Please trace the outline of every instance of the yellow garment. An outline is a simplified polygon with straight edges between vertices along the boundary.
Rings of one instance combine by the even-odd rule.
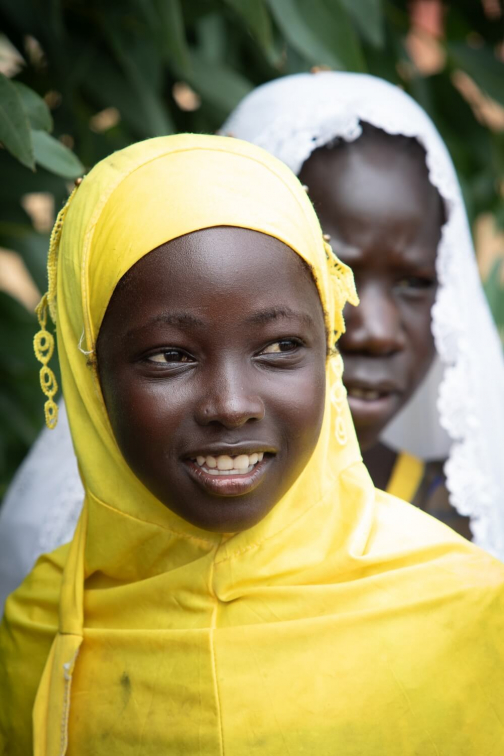
[[[27,756],[31,748],[30,718],[34,699],[34,751],[37,756],[176,756],[276,756],[280,754],[324,756],[471,756],[502,753],[504,742],[504,567],[418,510],[375,489],[361,460],[340,378],[340,358],[328,358],[326,410],[320,439],[308,466],[272,512],[249,531],[226,537],[196,529],[166,509],[138,482],[120,454],[109,424],[95,370],[81,350],[93,354],[98,330],[112,292],[121,275],[151,249],[182,234],[210,226],[231,225],[262,231],[285,242],[312,266],[331,332],[341,330],[341,307],[353,292],[347,271],[329,258],[314,211],[300,184],[284,165],[254,146],[232,139],[183,135],[139,143],[106,159],[86,177],[69,206],[59,246],[56,302],[51,287],[49,301],[56,314],[63,387],[86,496],[85,506],[72,544],[43,559],[8,603],[0,635],[1,753]]]
[[[414,499],[423,478],[425,467],[424,463],[419,459],[405,452],[401,452],[397,457],[392,472],[386,491],[390,494],[411,503]]]

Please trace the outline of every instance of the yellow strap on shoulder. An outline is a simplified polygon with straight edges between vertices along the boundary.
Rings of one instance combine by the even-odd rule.
[[[421,460],[405,452],[401,452],[397,457],[386,491],[390,494],[411,503],[417,492],[424,475],[424,471],[425,465]]]

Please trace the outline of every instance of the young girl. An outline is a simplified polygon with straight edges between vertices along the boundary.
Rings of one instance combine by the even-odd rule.
[[[504,467],[501,460],[504,443],[504,367],[502,349],[482,291],[460,189],[448,153],[436,129],[419,106],[397,87],[367,75],[327,72],[286,77],[261,87],[246,98],[231,118],[224,130],[263,146],[300,174],[336,252],[354,268],[361,305],[347,312],[347,329],[340,346],[345,362],[351,410],[366,463],[376,485],[414,503],[469,537],[467,515],[477,544],[504,560]],[[71,540],[82,505],[83,494],[64,410],[56,429],[44,432],[19,472],[0,512],[0,614],[5,596],[17,587],[39,555]]]
[[[64,393],[86,498],[73,543],[44,558],[8,601],[0,636],[0,752],[9,754],[188,755],[368,754],[385,755],[498,753],[504,744],[503,566],[416,508],[375,489],[360,456],[341,379],[342,363],[334,344],[343,329],[342,310],[346,301],[357,303],[351,274],[325,242],[311,203],[299,182],[283,164],[253,145],[226,138],[182,135],[139,143],[105,159],[82,181],[57,221],[49,255],[49,291],[38,310],[41,328],[34,345],[41,362],[48,424],[56,421],[46,309],[56,322]]]

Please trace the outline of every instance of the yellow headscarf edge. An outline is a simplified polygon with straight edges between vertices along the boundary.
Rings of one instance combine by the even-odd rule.
[[[180,149],[191,149],[206,148],[211,144],[212,148],[234,153],[250,155],[255,159],[259,158],[269,169],[273,168],[280,179],[287,170],[291,183],[294,178],[299,187],[298,199],[314,212],[303,188],[285,165],[259,148],[241,140],[222,137],[183,134],[169,137],[158,137],[129,147],[102,160],[85,179],[79,180],[57,217],[51,234],[47,265],[48,289],[41,299],[36,309],[40,329],[34,337],[34,350],[36,358],[41,362],[40,377],[41,388],[46,397],[44,408],[46,425],[51,430],[57,425],[58,407],[54,399],[58,389],[57,379],[48,364],[54,352],[54,338],[47,328],[47,314],[48,310],[54,325],[58,322],[57,301],[57,275],[59,252],[65,219],[79,188],[86,180],[90,181],[95,174],[116,160],[118,155],[125,155],[145,144],[164,144],[168,142],[182,142]],[[340,376],[342,372],[341,360],[335,351],[335,344],[345,329],[343,309],[347,302],[357,306],[358,298],[351,270],[337,258],[324,235],[322,241],[326,257],[328,278],[331,290],[330,295],[314,271],[314,277],[324,309],[328,338],[328,354],[337,357],[334,366],[335,372]],[[118,172],[119,181],[112,184],[93,216],[96,223],[104,207],[117,187],[126,177]],[[298,250],[294,249],[305,261],[313,272],[313,263]],[[80,350],[87,354],[93,354],[94,348],[93,344],[90,350]],[[328,312],[327,302],[332,300]]]

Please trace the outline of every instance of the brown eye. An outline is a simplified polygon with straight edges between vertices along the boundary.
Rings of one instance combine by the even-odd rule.
[[[193,362],[192,358],[185,353],[179,350],[167,350],[151,355],[148,359],[148,361],[158,364],[187,363]]]
[[[293,339],[285,339],[273,343],[268,346],[262,350],[261,354],[274,354],[290,352],[294,350],[299,347],[299,342]]]
[[[399,280],[396,285],[399,289],[406,290],[427,290],[433,288],[438,283],[434,277],[420,276],[411,276]]]

